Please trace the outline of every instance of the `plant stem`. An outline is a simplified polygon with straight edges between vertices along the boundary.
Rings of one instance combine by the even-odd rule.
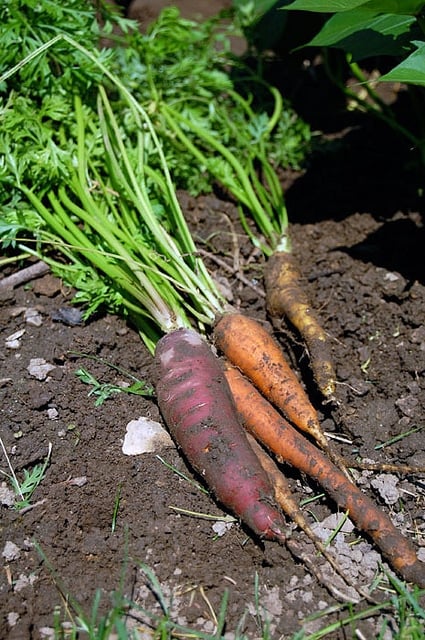
[[[162,104],[161,111],[169,125],[179,138],[200,161],[209,169],[210,163],[207,156],[203,154],[191,143],[183,132],[181,127],[175,123],[179,122],[190,130],[199,138],[221,155],[235,172],[236,179],[228,175],[219,177],[224,185],[229,188],[235,197],[251,211],[255,221],[262,234],[266,237],[272,246],[276,243],[282,230],[272,223],[274,219],[271,208],[267,213],[255,191],[247,173],[234,154],[205,129],[192,122],[168,105]]]
[[[217,314],[224,310],[224,301],[199,255],[179,204],[162,147],[148,114],[120,80],[103,64],[97,52],[89,51],[64,33],[40,47],[2,77],[8,77],[38,55],[62,40],[85,55],[111,82],[115,98],[114,106],[109,100],[106,87],[98,85],[98,120],[77,94],[74,99],[76,142],[75,154],[64,128],[59,130],[58,137],[72,150],[67,167],[69,180],[46,193],[36,193],[25,183],[20,188],[45,224],[38,231],[38,242],[49,243],[60,250],[73,265],[63,265],[63,270],[84,268],[84,277],[98,276],[95,271],[106,277],[106,286],[114,290],[118,300],[136,320],[143,339],[152,352],[156,336],[154,326],[162,332],[169,332],[179,327],[190,326],[187,313],[197,320],[200,328],[213,323]],[[102,172],[96,164],[99,154],[91,154],[93,140],[102,140],[105,153]],[[150,168],[146,159],[145,139],[160,161],[160,170]],[[49,264],[61,266],[59,262],[45,259]],[[32,255],[39,255],[39,250],[28,250]]]
[[[349,55],[346,56],[346,62],[352,74],[365,89],[372,102],[369,102],[347,87],[345,83],[332,71],[326,51],[324,53],[324,61],[327,73],[333,82],[348,99],[359,106],[368,113],[376,117],[389,126],[396,132],[411,142],[415,147],[419,147],[423,156],[423,144],[417,136],[402,125],[398,121],[390,107],[385,103],[373,89],[371,85],[357,63],[354,63]]]

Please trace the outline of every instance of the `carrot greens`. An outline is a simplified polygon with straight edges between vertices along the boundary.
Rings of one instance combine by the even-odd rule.
[[[131,70],[133,92],[148,108],[177,184],[195,194],[211,190],[216,182],[225,187],[239,204],[242,224],[254,243],[268,255],[279,246],[289,247],[288,222],[283,193],[277,172],[278,167],[300,167],[309,148],[311,135],[309,128],[297,115],[277,90],[231,50],[231,36],[235,35],[234,23],[227,28],[216,17],[200,24],[180,18],[176,7],[164,10],[146,34],[133,34],[132,47],[120,53]],[[257,229],[251,228],[250,219],[254,219]]]
[[[21,167],[12,153],[6,159],[9,176],[14,176],[16,189],[24,195],[31,206],[29,212],[27,206],[6,212],[7,238],[27,253],[42,256],[58,274],[78,289],[76,300],[88,303],[87,313],[92,313],[103,303],[130,316],[138,327],[146,344],[152,349],[160,333],[182,326],[189,326],[188,312],[202,325],[212,321],[216,312],[221,308],[221,300],[205,267],[196,254],[196,249],[180,209],[160,145],[146,112],[112,74],[108,72],[109,79],[121,95],[119,102],[120,116],[116,115],[105,88],[99,85],[95,110],[86,106],[78,95],[74,98],[75,121],[61,126],[51,142],[58,145],[65,139],[68,150],[64,155],[65,178],[56,179],[53,186],[37,191],[25,177],[26,167]],[[63,253],[68,264],[64,264],[52,255],[46,255],[46,244]],[[148,168],[147,160],[151,153],[157,155],[163,170]],[[24,238],[24,234],[35,230],[34,243]],[[95,59],[97,54],[87,51],[87,55]],[[69,39],[69,44],[84,49]],[[108,69],[98,60],[103,72]]]
[[[101,29],[93,8],[82,0],[72,0],[65,10],[43,2],[37,11],[32,6],[22,13],[16,0],[4,16],[8,41],[22,40],[24,59],[17,63],[6,53],[0,63],[0,115],[2,130],[0,137],[0,202],[5,213],[0,228],[3,245],[11,246],[19,229],[40,229],[44,242],[48,239],[46,223],[57,231],[63,226],[65,235],[55,243],[72,260],[60,270],[79,289],[78,298],[89,304],[89,314],[106,301],[116,310],[124,300],[128,312],[140,294],[122,273],[130,269],[117,261],[134,260],[136,256],[109,246],[107,252],[114,260],[106,259],[105,244],[109,244],[106,221],[119,221],[116,231],[124,245],[140,232],[147,268],[154,271],[159,265],[146,248],[147,237],[165,257],[160,266],[168,274],[163,288],[173,305],[178,297],[171,289],[183,290],[187,282],[200,286],[192,274],[200,269],[199,277],[205,277],[176,199],[169,172],[175,184],[196,192],[210,190],[217,179],[239,200],[242,223],[253,241],[269,254],[278,245],[288,247],[287,216],[281,187],[274,166],[299,166],[309,145],[309,129],[272,88],[231,52],[231,38],[236,32],[232,22],[227,27],[219,17],[199,23],[181,18],[176,8],[165,9],[146,34],[141,34],[132,23],[101,3]],[[103,245],[87,261],[87,231],[103,233]],[[121,288],[113,290],[99,282],[93,267],[104,269],[108,260],[109,282],[116,278]],[[132,106],[118,125],[115,114],[125,101],[123,91],[132,96]],[[186,259],[176,261],[175,250],[162,228],[173,235]],[[109,49],[97,49],[103,36],[126,44]],[[77,263],[70,253],[69,245],[79,246],[86,257]],[[97,98],[98,83],[104,83],[108,103]],[[245,212],[251,211],[260,232],[253,231]],[[117,132],[126,120],[132,131]],[[140,228],[133,211],[146,220]],[[105,156],[109,176],[102,175]],[[249,87],[245,97],[237,86]],[[216,291],[209,301],[216,308]],[[197,315],[203,305],[194,304]],[[211,285],[200,287],[207,294]],[[175,278],[182,280],[176,288]]]
[[[133,35],[132,46],[122,53],[134,79],[132,86],[135,95],[147,107],[178,185],[194,193],[210,191],[216,183],[228,193],[237,205],[242,226],[255,247],[259,248],[266,258],[264,273],[267,309],[273,321],[279,326],[284,317],[300,333],[305,342],[316,383],[326,402],[335,400],[336,381],[327,335],[315,315],[301,283],[302,277],[292,253],[288,216],[279,170],[283,167],[299,167],[310,145],[311,132],[283,98],[280,92],[246,62],[232,54],[229,39],[233,31],[226,30],[213,19],[200,25],[180,19],[176,8],[165,9],[146,34]],[[188,69],[187,60],[197,56],[192,72]]]

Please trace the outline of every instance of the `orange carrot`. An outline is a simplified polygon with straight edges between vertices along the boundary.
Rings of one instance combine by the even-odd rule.
[[[346,579],[341,572],[341,569],[336,564],[331,555],[329,555],[321,541],[310,527],[293,495],[287,479],[275,462],[267,453],[251,433],[248,433],[248,439],[262,466],[267,473],[273,486],[277,503],[285,514],[304,532],[322,554],[337,571]]]
[[[327,446],[327,441],[321,429],[316,410],[310,402],[295,373],[291,368],[278,344],[266,329],[254,319],[237,313],[229,313],[222,316],[216,324],[214,330],[214,342],[231,363],[240,369],[271,402],[282,409],[288,419],[299,428],[313,436],[320,446]]]
[[[279,345],[265,328],[255,320],[238,313],[229,313],[223,315],[216,324],[214,330],[214,342],[231,363],[238,367],[274,405],[281,409],[290,422],[313,437],[321,448],[327,452],[329,456],[349,477],[342,460],[330,447],[329,443],[321,428],[317,412],[313,406],[294,372],[285,358]]]
[[[268,259],[265,267],[264,276],[266,295],[267,309],[272,318],[280,318],[285,315],[304,339],[309,354],[312,372],[318,387],[326,400],[333,400],[335,392],[335,372],[331,357],[329,340],[313,311],[305,292],[300,285],[301,274],[293,256],[289,252],[277,251]]]
[[[425,587],[425,565],[418,560],[413,544],[400,533],[388,517],[369,497],[362,493],[358,487],[351,483],[339,469],[313,444],[289,424],[238,370],[233,367],[228,367],[226,374],[238,412],[247,430],[277,456],[279,460],[290,464],[319,483],[334,501],[343,509],[349,511],[350,517],[359,529],[368,534],[394,569],[407,581],[412,582],[423,588]]]

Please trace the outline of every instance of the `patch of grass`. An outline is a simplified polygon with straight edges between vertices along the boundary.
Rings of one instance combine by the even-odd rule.
[[[43,552],[36,543],[39,553],[52,576],[65,604],[64,613],[56,608],[54,614],[54,640],[79,640],[83,638],[91,640],[138,640],[149,637],[153,640],[171,640],[175,638],[206,640],[224,640],[225,634],[232,634],[233,640],[253,640],[254,636],[246,632],[247,611],[242,615],[234,630],[228,625],[227,616],[230,593],[225,589],[216,612],[201,587],[200,591],[214,624],[214,630],[209,633],[179,624],[172,610],[172,598],[166,595],[157,576],[151,568],[143,563],[139,565],[146,578],[146,585],[154,596],[158,606],[155,611],[146,609],[124,595],[124,579],[127,565],[124,561],[119,588],[106,596],[102,589],[97,590],[88,611],[67,591]],[[322,611],[314,612],[302,622],[302,628],[290,638],[285,636],[286,640],[314,640],[343,638],[347,640],[361,640],[365,637],[358,627],[359,621],[376,619],[377,629],[372,640],[382,640],[390,636],[394,640],[425,640],[425,610],[421,602],[425,596],[425,590],[412,589],[392,574],[386,574],[387,582],[385,587],[390,595],[383,602],[365,607],[364,602],[357,604],[350,603],[336,604]],[[282,638],[281,634],[273,636],[271,630],[271,622],[264,613],[261,601],[260,579],[256,573],[254,588],[255,621],[257,626],[255,640],[270,640]],[[307,631],[309,623],[323,619],[323,627],[313,632]],[[110,599],[109,608],[104,606],[106,597]]]
[[[215,612],[204,592],[201,588],[201,593],[210,612],[215,628],[212,634],[180,625],[171,618],[171,603],[165,594],[155,573],[146,565],[141,562],[140,566],[146,577],[147,584],[159,605],[159,612],[149,611],[124,596],[123,583],[127,563],[123,563],[123,570],[119,587],[109,595],[110,604],[105,613],[104,601],[105,593],[103,589],[96,590],[90,609],[86,611],[76,598],[68,592],[41,548],[36,544],[39,553],[52,576],[65,604],[65,620],[60,610],[56,607],[53,617],[54,640],[76,640],[82,638],[90,640],[137,640],[148,635],[153,639],[166,640],[177,637],[184,638],[197,638],[201,640],[218,640],[223,638],[225,626],[229,594],[227,590],[224,591],[218,612]]]
[[[43,462],[35,465],[31,470],[23,469],[23,479],[20,481],[16,474],[2,439],[0,437],[0,444],[7,462],[10,472],[10,474],[0,470],[0,473],[8,477],[11,485],[18,499],[15,501],[14,508],[20,511],[29,508],[32,495],[44,478],[50,459],[53,444],[49,443],[48,452]]]
[[[425,640],[425,610],[420,602],[425,595],[425,590],[421,590],[416,587],[411,590],[401,580],[390,574],[386,574],[392,590],[392,595],[381,603],[360,610],[351,603],[331,607],[321,612],[313,613],[303,624],[338,613],[338,620],[324,625],[320,630],[310,634],[301,629],[291,640],[320,640],[324,638],[342,637],[354,640],[365,637],[356,629],[358,621],[386,615],[378,632],[374,637],[377,640],[381,640],[391,634],[392,640]],[[334,635],[341,630],[341,636]]]
[[[224,629],[230,631],[226,625],[226,618],[229,595],[228,591],[224,592],[216,620],[216,630],[212,633],[206,633],[194,628],[183,626],[172,620],[168,604],[157,579],[151,570],[144,566],[145,571],[151,579],[151,587],[161,604],[162,614],[147,611],[116,593],[111,596],[111,607],[107,614],[100,615],[101,590],[97,591],[89,614],[80,614],[71,626],[65,624],[65,630],[56,622],[54,640],[77,639],[83,631],[90,640],[137,640],[148,631],[153,639],[170,640],[177,637],[204,640],[223,640]],[[383,603],[357,612],[353,604],[339,605],[311,615],[305,622],[347,611],[346,617],[326,625],[318,631],[309,633],[302,630],[293,635],[291,640],[317,640],[340,637],[355,640],[364,637],[357,629],[357,623],[361,620],[375,617],[385,613],[386,617],[374,639],[379,640],[385,638],[385,632],[391,633],[392,640],[424,640],[425,634],[422,613],[418,599],[425,591],[407,596],[403,594],[407,587],[403,586],[401,591]],[[256,640],[272,640],[269,623],[261,621]],[[234,640],[249,640],[250,636],[243,632],[245,616],[243,616],[234,633]],[[256,604],[261,610],[261,603],[256,598]],[[345,636],[335,636],[340,630]],[[413,607],[419,609],[419,613],[414,611]],[[131,620],[133,628],[128,628]]]
[[[78,378],[85,384],[92,386],[92,388],[88,393],[88,397],[96,395],[95,406],[100,406],[115,393],[126,393],[140,395],[152,395],[152,393],[147,389],[145,384],[141,381],[135,382],[129,386],[122,386],[118,384],[100,382],[86,368],[80,367],[75,373]]]

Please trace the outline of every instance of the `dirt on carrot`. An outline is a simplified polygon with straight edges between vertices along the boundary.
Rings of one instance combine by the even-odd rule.
[[[214,340],[216,345],[229,361],[242,371],[270,401],[281,406],[287,418],[299,428],[309,434],[323,447],[327,447],[327,441],[321,429],[316,411],[310,402],[295,373],[291,368],[278,344],[266,329],[254,319],[237,313],[230,313],[222,316],[216,324],[214,330]]]
[[[339,470],[323,453],[288,423],[239,371],[233,367],[227,367],[226,376],[241,419],[247,429],[252,435],[277,456],[280,461],[288,463],[320,484],[329,496],[344,510],[348,510],[350,517],[357,527],[372,539],[393,568],[399,573],[402,578],[421,587],[425,587],[425,564],[419,560],[412,542],[401,534],[386,514]]]
[[[321,427],[316,409],[312,405],[298,378],[286,359],[281,348],[277,342],[263,326],[252,318],[236,313],[223,314],[216,324],[214,330],[214,342],[231,363],[244,373],[267,398],[284,413],[288,420],[298,428],[311,436],[317,443],[343,471],[350,478],[342,459],[332,449]]]
[[[273,492],[269,479],[247,441],[246,433],[240,424],[221,364],[206,341],[192,329],[178,329],[166,335],[158,342],[155,353],[158,381],[156,387],[158,404],[173,437],[194,469],[198,472],[220,502],[229,509],[257,535],[263,538],[285,542],[284,532],[285,524],[280,512],[274,505]]]
[[[336,384],[336,377],[332,360],[329,339],[321,325],[312,308],[305,292],[301,285],[301,274],[294,257],[291,253],[276,251],[267,261],[264,271],[264,279],[267,309],[271,317],[280,321],[285,316],[304,339],[307,349],[314,378],[319,389],[326,401],[334,400]]]

